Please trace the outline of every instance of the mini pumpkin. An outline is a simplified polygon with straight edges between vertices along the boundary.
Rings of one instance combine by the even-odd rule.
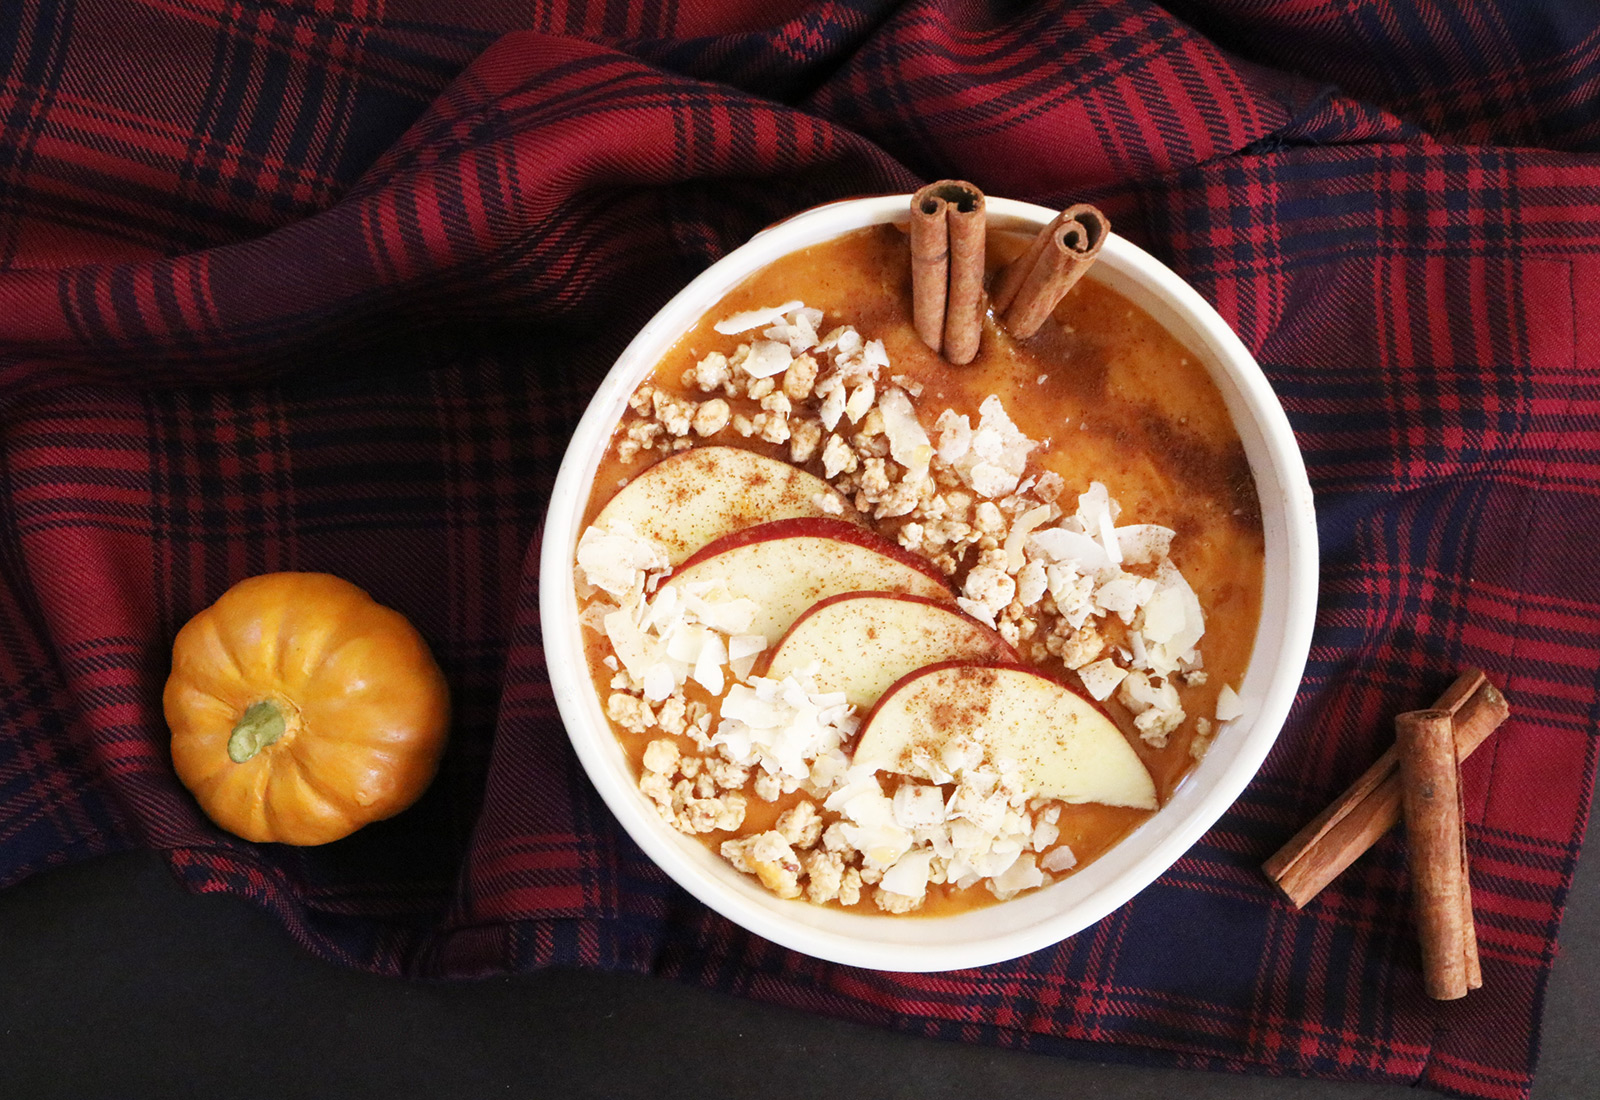
[[[252,577],[236,584],[179,630],[163,699],[175,772],[213,822],[247,840],[312,846],[340,839],[371,822],[393,816],[414,803],[434,778],[448,735],[449,703],[446,682],[423,638],[403,615],[376,602],[359,587],[330,574],[283,572]]]

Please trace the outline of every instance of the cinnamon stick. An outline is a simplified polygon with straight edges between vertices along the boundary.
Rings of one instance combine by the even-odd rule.
[[[1401,797],[1396,750],[1391,747],[1333,803],[1309,823],[1263,865],[1264,871],[1297,908],[1306,904],[1401,819]],[[1431,708],[1450,713],[1458,757],[1465,760],[1510,714],[1504,695],[1476,668],[1462,673]]]
[[[1034,335],[1065,295],[1092,265],[1109,233],[1109,222],[1101,211],[1089,204],[1076,204],[1061,213],[1038,233],[1027,249],[1002,272],[996,284],[992,303],[1003,324],[1014,336],[1025,339]]]
[[[913,294],[913,325],[922,342],[953,364],[964,365],[974,359],[980,343],[984,310],[983,283],[986,236],[985,200],[981,190],[963,180],[944,180],[925,186],[912,196],[910,232]]]
[[[919,338],[935,353],[942,351],[946,301],[948,296],[949,262],[948,225],[946,213],[947,202],[936,192],[941,184],[930,184],[913,194],[909,236],[912,264],[913,308],[913,324]]]
[[[1470,910],[1465,904],[1468,871],[1463,847],[1458,758],[1450,713],[1438,709],[1401,713],[1395,721],[1412,886],[1422,952],[1425,990],[1432,999],[1448,1000],[1462,997],[1470,990],[1469,957],[1476,957],[1475,933]]]
[[[984,288],[986,237],[986,213],[984,196],[973,187],[969,201],[951,201],[947,207],[950,248],[950,272],[942,354],[948,362],[959,366],[970,363],[978,352],[984,315]]]

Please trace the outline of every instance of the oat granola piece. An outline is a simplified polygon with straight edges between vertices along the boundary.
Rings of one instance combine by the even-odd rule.
[[[750,780],[750,768],[738,765],[721,757],[713,757],[706,760],[705,768],[707,773],[712,776],[717,785],[726,790],[741,790]]]
[[[730,379],[730,368],[726,356],[719,352],[711,352],[700,360],[694,368],[694,379],[696,387],[707,394],[725,385]]]
[[[642,734],[655,723],[655,716],[644,700],[628,693],[619,691],[612,694],[607,701],[607,716],[627,731],[637,734]]]
[[[921,484],[909,480],[903,479],[892,484],[879,500],[873,515],[879,519],[908,515],[916,509],[921,500]]]
[[[671,787],[671,804],[675,813],[681,813],[690,800],[695,797],[692,780],[680,779]]]
[[[896,893],[880,887],[873,891],[873,900],[879,909],[891,914],[906,914],[921,908],[925,900],[925,895],[915,897]]]
[[[638,784],[639,790],[656,805],[665,809],[670,814],[672,802],[671,776],[659,772],[645,771],[640,777]]]
[[[775,412],[762,412],[757,414],[752,422],[754,430],[763,441],[775,444],[781,444],[787,442],[791,435],[787,417]]]
[[[652,400],[654,417],[671,436],[682,437],[688,433],[695,408],[693,403],[678,398],[662,390],[655,390]]]
[[[775,828],[795,849],[809,849],[816,845],[822,834],[823,823],[815,804],[808,801],[801,801],[778,817]]]
[[[806,894],[811,903],[822,904],[838,898],[846,870],[844,859],[837,853],[819,850],[806,853],[801,859],[807,877]]]
[[[799,858],[784,838],[773,829],[752,837],[724,842],[719,849],[722,855],[739,870],[753,874],[769,889],[781,897],[791,899],[800,896],[799,877],[802,869]]]
[[[845,870],[840,883],[838,894],[838,901],[845,906],[854,906],[860,902],[862,881],[859,871],[855,868],[851,867]]]
[[[657,722],[663,732],[674,735],[684,735],[687,727],[687,707],[681,688],[662,702],[656,717]]]
[[[700,834],[718,831],[734,831],[742,824],[747,802],[741,794],[730,793],[721,797],[691,799],[685,806],[679,819],[679,826],[682,831]]]
[[[804,400],[810,396],[818,376],[818,364],[810,354],[803,354],[795,358],[783,375],[782,392],[792,401]]]
[[[827,851],[843,855],[851,854],[855,851],[848,839],[845,828],[840,822],[835,822],[824,829],[821,840],[824,847]]]
[[[1134,723],[1142,740],[1156,747],[1165,747],[1170,733],[1177,729],[1186,716],[1175,685],[1168,679],[1158,685],[1143,671],[1133,671],[1123,680],[1117,689],[1117,699],[1134,714]]]
[[[1091,621],[1074,631],[1063,621],[1058,621],[1058,626],[1064,628],[1064,633],[1058,636],[1061,643],[1052,649],[1061,659],[1067,668],[1078,669],[1096,660],[1105,649],[1105,640]]]
[[[678,745],[670,739],[663,738],[649,742],[642,755],[642,766],[648,772],[656,772],[671,776],[677,772],[681,756],[681,752]]]
[[[701,404],[695,411],[691,424],[695,434],[703,438],[717,434],[727,426],[731,417],[731,408],[723,398],[714,398]]]
[[[791,434],[789,442],[789,452],[791,461],[798,465],[809,461],[815,455],[822,438],[822,428],[818,422],[808,419],[802,419],[791,424]]]
[[[776,801],[782,794],[781,780],[776,776],[768,772],[763,771],[756,777],[754,785],[754,792],[758,798],[768,802]]]
[[[736,792],[730,792],[723,795],[720,800],[722,808],[714,824],[715,831],[736,831],[743,823],[747,807],[747,800],[743,794]]]
[[[845,441],[838,435],[830,434],[823,448],[822,458],[825,476],[830,479],[842,472],[854,473],[860,464],[858,458]]]
[[[843,507],[837,495],[831,494],[824,496],[818,493],[818,498],[815,498],[820,510],[824,515],[843,515]]]
[[[1016,594],[1016,582],[1006,570],[1007,559],[1003,550],[989,549],[981,552],[978,561],[968,573],[958,605],[969,614],[991,626],[996,626],[996,615],[1010,603]]]
[[[649,382],[642,384],[629,395],[628,403],[634,412],[641,416],[648,416],[652,407],[655,389]]]

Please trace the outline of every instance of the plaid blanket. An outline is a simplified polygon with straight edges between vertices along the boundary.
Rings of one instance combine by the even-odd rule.
[[[547,0],[13,0],[0,6],[0,883],[100,852],[155,847],[191,888],[254,898],[319,956],[387,974],[462,976],[563,964],[640,970],[921,1034],[1068,1054],[1238,1071],[1408,1081],[1473,1098],[1525,1097],[1535,1062],[1541,999],[1591,794],[1600,707],[1600,65],[1600,14],[1572,3],[1369,0],[1272,6],[1241,0],[1090,0],[1023,5],[961,1]],[[1101,203],[1120,230],[1186,276],[1231,322],[1271,376],[1304,448],[1321,513],[1322,603],[1308,674],[1288,727],[1257,781],[1201,843],[1130,904],[1056,948],[982,970],[914,977],[853,970],[795,956],[732,927],[673,888],[611,821],[570,754],[548,693],[536,610],[538,524],[566,436],[614,354],[673,290],[762,225],[818,201],[965,176],[996,196]],[[176,628],[239,577],[279,568],[333,571],[417,622],[441,659],[458,703],[453,741],[437,783],[413,810],[321,850],[248,845],[213,828],[171,774],[159,697]],[[1425,704],[1466,664],[1482,665],[1512,698],[1516,716],[1464,767],[1484,988],[1458,1003],[1430,1003],[1421,990],[1401,842],[1391,835],[1303,912],[1277,898],[1257,864],[1382,751],[1394,712]]]

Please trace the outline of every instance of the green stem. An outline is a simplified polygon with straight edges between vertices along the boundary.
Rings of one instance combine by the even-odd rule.
[[[233,728],[227,746],[229,758],[236,763],[244,763],[282,736],[286,727],[285,717],[277,704],[270,700],[263,700],[250,706]]]

